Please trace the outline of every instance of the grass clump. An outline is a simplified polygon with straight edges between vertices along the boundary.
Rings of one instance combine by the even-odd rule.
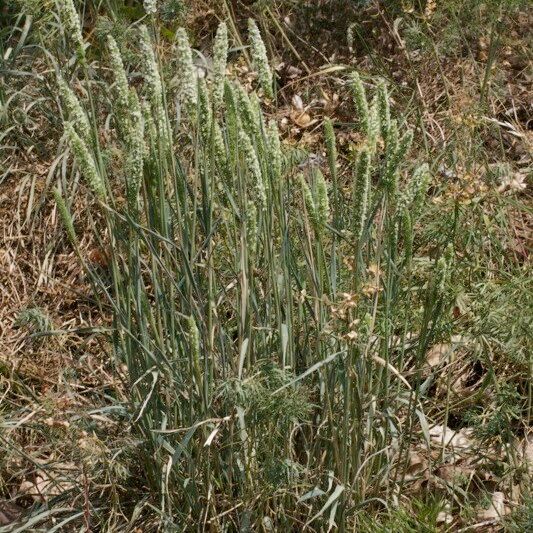
[[[400,136],[396,120],[391,118],[387,90],[382,84],[371,103],[357,73],[352,79],[357,122],[364,141],[356,150],[351,163],[353,190],[347,196],[336,180],[337,157],[333,124],[326,126],[331,184],[315,164],[298,173],[283,167],[284,149],[275,123],[268,124],[257,96],[228,79],[221,101],[221,76],[226,59],[225,26],[220,26],[216,46],[216,78],[197,79],[184,29],[177,30],[176,63],[182,75],[176,94],[181,110],[179,122],[173,118],[173,95],[161,76],[149,29],[140,28],[142,90],[130,88],[117,45],[109,38],[116,96],[112,107],[117,149],[124,151],[123,184],[112,177],[97,139],[81,140],[75,116],[84,116],[72,102],[67,127],[81,175],[100,202],[103,229],[110,237],[112,285],[92,274],[115,317],[114,356],[127,366],[133,427],[143,440],[145,480],[160,497],[161,512],[176,526],[195,520],[257,524],[267,517],[274,523],[293,528],[303,519],[318,528],[326,505],[330,522],[355,523],[357,506],[386,489],[393,471],[397,435],[417,425],[421,382],[397,379],[406,355],[401,333],[413,319],[402,297],[411,292],[424,310],[418,321],[415,345],[410,348],[419,360],[434,336],[446,307],[446,279],[454,261],[451,247],[435,264],[433,281],[420,291],[411,286],[410,259],[413,227],[429,181],[427,165],[414,169],[406,160],[412,140],[411,129]],[[272,77],[256,25],[250,22],[253,55],[264,95],[273,96]],[[329,499],[311,498],[301,508],[293,498],[323,483],[322,470],[331,471]],[[233,514],[228,505],[237,498],[243,509]],[[122,206],[117,197],[123,189],[129,201]],[[295,515],[284,512],[287,497]],[[405,186],[399,180],[405,172],[409,177]],[[349,256],[350,270],[341,266]],[[404,429],[396,418],[401,411]],[[214,489],[218,499],[208,499]]]

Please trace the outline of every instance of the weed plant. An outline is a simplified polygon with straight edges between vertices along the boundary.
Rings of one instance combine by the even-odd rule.
[[[423,395],[421,366],[428,346],[443,335],[450,301],[447,287],[453,268],[453,247],[437,248],[425,284],[419,285],[412,273],[414,231],[430,179],[429,166],[407,164],[413,134],[401,118],[391,116],[386,86],[378,83],[373,98],[356,72],[347,81],[353,89],[356,126],[362,139],[353,152],[350,192],[339,185],[334,124],[326,122],[324,133],[329,165],[326,170],[309,161],[296,165],[283,145],[275,123],[265,120],[260,96],[274,97],[273,77],[257,26],[249,22],[252,56],[259,75],[257,92],[247,92],[236,80],[224,79],[228,33],[222,25],[215,41],[215,77],[198,77],[185,31],[178,29],[172,64],[179,72],[179,88],[169,90],[158,62],[155,27],[138,27],[140,84],[132,84],[115,40],[108,37],[108,56],[99,69],[89,68],[85,46],[69,9],[64,20],[78,64],[69,72],[66,65],[58,78],[66,135],[76,165],[95,199],[94,228],[109,256],[109,275],[102,276],[83,260],[102,303],[114,311],[114,363],[127,365],[131,424],[141,440],[142,474],[168,530],[194,524],[247,528],[269,523],[285,530],[311,523],[315,529],[354,523],[359,511],[403,483],[405,455],[412,435],[427,424],[419,402]],[[55,194],[71,245],[79,252],[75,224],[59,191]],[[102,110],[96,105],[109,107],[110,140],[103,143],[100,135]],[[65,80],[77,78],[88,96],[80,100]],[[411,383],[400,376],[408,362],[415,371]],[[107,155],[111,149],[119,155],[111,160]]]

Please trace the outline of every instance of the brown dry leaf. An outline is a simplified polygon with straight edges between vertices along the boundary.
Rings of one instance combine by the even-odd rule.
[[[367,272],[369,275],[378,276],[383,276],[383,272],[382,271],[377,264],[373,263],[374,264],[370,264],[367,268]]]
[[[445,464],[438,469],[437,473],[438,477],[451,484],[456,484],[463,478],[469,478],[475,473],[475,468],[467,461],[459,460],[452,464]]]
[[[431,347],[427,353],[426,358],[426,364],[431,368],[437,366],[444,361],[446,357],[450,354],[452,350],[452,345],[445,343],[441,343],[435,345]]]
[[[288,66],[286,70],[287,76],[289,79],[293,79],[297,78],[301,76],[303,72],[302,70],[294,66],[290,65],[291,66]]]
[[[492,501],[490,507],[486,509],[481,510],[478,514],[478,519],[484,521],[497,521],[510,512],[509,508],[506,507],[504,501],[504,494],[501,492],[495,492],[492,496]]]
[[[411,482],[410,489],[411,491],[415,492],[420,490],[423,483],[429,479],[428,461],[426,457],[414,449],[409,451],[409,465],[407,468],[405,478],[406,482]]]
[[[467,392],[467,387],[466,385],[470,376],[468,371],[462,368],[460,372],[456,372],[457,376],[451,383],[451,389],[454,394],[458,395],[465,395]]]
[[[422,473],[426,470],[428,466],[428,462],[426,458],[416,451],[412,450],[409,453],[409,465],[406,472],[406,481],[410,481],[419,478]]]
[[[55,463],[53,475],[43,470],[39,469],[34,481],[24,480],[20,485],[18,491],[19,494],[32,497],[35,501],[44,502],[55,496],[59,495],[74,488],[78,477],[79,471],[73,463]],[[59,473],[60,472],[64,473],[64,477]]]
[[[317,119],[311,119],[310,115],[304,111],[294,110],[290,114],[291,121],[301,128],[307,128],[317,123]]]
[[[451,513],[451,507],[449,503],[447,503],[444,507],[444,509],[437,514],[436,521],[437,525],[448,525],[452,523],[453,521],[453,517]]]
[[[501,184],[498,188],[498,192],[503,192],[507,190],[514,192],[521,192],[527,189],[526,174],[521,172],[515,172],[503,177]]]
[[[450,428],[440,425],[435,425],[429,429],[430,439],[437,444],[442,444],[446,447],[450,447],[456,450],[464,451],[470,449],[473,444],[471,437],[473,431],[469,428],[463,428],[458,431],[451,430]]]

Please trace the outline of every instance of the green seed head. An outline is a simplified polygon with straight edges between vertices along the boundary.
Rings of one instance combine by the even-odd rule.
[[[438,260],[436,265],[435,280],[435,285],[438,292],[442,295],[444,294],[450,280],[453,261],[454,251],[453,245],[449,243],[442,256]]]
[[[369,130],[369,108],[365,90],[359,74],[356,72],[351,75],[351,83],[357,115],[359,122],[361,132],[368,136]]]
[[[299,179],[302,189],[304,201],[309,218],[312,224],[315,228],[319,228],[319,220],[317,210],[313,196],[310,188],[303,174],[299,174]]]
[[[398,209],[402,210],[405,209],[409,209],[412,205],[420,196],[424,196],[430,179],[429,166],[425,163],[416,168],[411,179],[403,192],[400,196],[398,203]]]
[[[282,175],[283,163],[283,156],[278,128],[275,121],[271,120],[268,125],[267,132],[267,139],[269,155],[273,177],[276,183],[278,183]]]
[[[397,188],[397,177],[399,169],[407,154],[411,145],[413,138],[413,134],[412,130],[408,130],[402,138],[396,143],[396,133],[391,127],[390,134],[390,146],[387,147],[387,154],[384,181],[385,185],[392,194],[396,194]]]
[[[269,98],[273,98],[273,76],[269,65],[268,58],[265,46],[256,23],[253,19],[249,19],[248,22],[249,37],[252,57],[256,70],[257,68],[259,82],[265,94]]]
[[[378,85],[377,92],[378,106],[380,122],[381,134],[382,139],[386,141],[391,124],[390,109],[390,105],[388,92],[385,84],[382,80]]]
[[[315,169],[313,173],[314,174],[316,191],[316,200],[315,204],[317,213],[318,225],[321,231],[322,231],[329,219],[330,215],[329,198],[328,199],[327,185],[323,175],[318,169]]]
[[[155,15],[157,12],[157,0],[144,0],[143,3],[144,9],[148,16],[149,15]]]
[[[228,159],[228,154],[222,131],[220,127],[215,120],[213,123],[213,136],[214,148],[216,163],[220,171],[224,178],[228,179],[232,174],[230,173]]]
[[[256,194],[256,200],[262,210],[266,209],[267,202],[266,193],[260,166],[257,156],[249,136],[242,130],[239,133],[239,143],[243,151],[248,171],[251,176]]]
[[[412,144],[413,138],[413,131],[409,128],[401,139],[399,145],[398,153],[397,158],[400,164],[404,160]]]
[[[129,119],[128,123],[129,127],[126,133],[125,142],[127,150],[126,167],[126,185],[129,204],[132,210],[136,211],[138,200],[138,193],[142,181],[144,169],[145,148],[144,133],[144,120],[140,102],[135,91],[132,88],[129,93],[130,111]]]
[[[418,187],[412,203],[412,214],[413,218],[419,216],[422,206],[426,196],[427,191],[431,181],[431,176],[428,165],[425,165],[425,168],[420,178],[420,186]]]
[[[80,19],[73,0],[58,0],[61,19],[64,25],[67,36],[74,44],[78,58],[81,62],[85,62],[85,49],[82,35]]]
[[[121,54],[115,39],[110,35],[108,35],[108,46],[110,54],[110,62],[115,81],[116,103],[120,114],[125,114],[127,111],[129,103],[129,87],[125,70]]]
[[[213,86],[212,93],[215,109],[219,109],[223,101],[225,76],[227,63],[228,47],[228,33],[226,24],[223,21],[219,26],[216,34],[213,49]]]
[[[80,169],[80,171],[86,180],[89,187],[98,198],[105,200],[106,193],[103,180],[98,171],[92,155],[90,153],[84,141],[79,137],[71,123],[66,123],[65,128],[70,145]]]
[[[91,139],[91,127],[87,116],[74,92],[70,88],[62,77],[60,75],[57,80],[58,87],[62,102],[67,111],[69,119],[73,124],[76,130],[80,136],[85,142],[90,143]]]
[[[261,126],[257,119],[257,114],[249,95],[241,85],[238,84],[234,86],[235,90],[236,102],[238,107],[240,119],[243,127],[250,136],[255,139],[259,139],[261,135]]]
[[[152,111],[149,102],[144,99],[141,102],[141,111],[143,120],[145,135],[144,149],[143,152],[145,161],[148,160],[152,154],[152,149],[157,143],[157,134],[156,127]]]
[[[398,149],[399,140],[399,136],[398,125],[396,120],[391,120],[391,121],[386,141],[385,159],[387,161],[391,160],[394,156]]]
[[[193,359],[199,360],[200,348],[200,344],[199,331],[195,320],[192,315],[188,317],[188,328],[190,347],[193,355]]]
[[[367,142],[368,148],[371,154],[375,154],[377,146],[377,142],[380,135],[380,120],[379,109],[377,99],[374,99],[369,111],[368,131],[368,135]]]
[[[197,101],[197,72],[193,62],[192,53],[187,34],[185,29],[181,27],[176,32],[177,67],[180,81],[180,97],[186,109],[190,112],[195,108]]]
[[[329,219],[330,214],[327,187],[323,174],[317,169],[313,169],[314,185],[314,191],[312,191],[303,175],[299,175],[299,179],[301,184],[305,203],[309,218],[317,234],[321,235]]]
[[[148,97],[155,110],[162,105],[163,98],[162,85],[157,63],[153,48],[152,43],[147,27],[143,24],[140,28],[140,46],[142,61],[142,66],[144,73],[144,77],[147,88]]]
[[[212,121],[213,117],[211,105],[207,88],[206,83],[204,79],[198,79],[198,99],[199,117],[198,117],[200,129],[204,143],[207,144],[210,138]]]

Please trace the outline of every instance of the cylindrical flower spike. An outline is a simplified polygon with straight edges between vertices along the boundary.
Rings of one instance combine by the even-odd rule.
[[[144,121],[141,106],[136,92],[132,88],[130,91],[130,114],[129,127],[126,133],[125,139],[128,151],[126,165],[126,170],[127,174],[126,179],[127,192],[130,205],[133,210],[137,209],[138,191],[143,178],[145,150],[144,131]]]
[[[162,84],[155,55],[153,50],[152,43],[147,27],[143,24],[140,28],[140,46],[142,58],[142,64],[144,73],[144,77],[148,90],[148,96],[155,109],[162,104],[163,97],[162,88]]]
[[[212,121],[213,116],[206,83],[204,79],[198,79],[198,104],[199,114],[198,118],[200,131],[203,138],[204,143],[207,143],[210,138]]]
[[[313,227],[318,228],[320,223],[318,216],[317,210],[313,196],[311,190],[304,177],[301,173],[299,177],[303,193],[304,201],[308,215]]]
[[[409,209],[422,190],[424,194],[429,180],[429,167],[427,164],[423,164],[416,168],[411,179],[400,197],[398,203],[398,209]]]
[[[453,245],[449,243],[443,254],[437,262],[436,267],[435,281],[437,289],[441,295],[443,294],[449,282],[451,274],[452,265],[453,261],[454,251]]]
[[[224,178],[226,179],[230,178],[231,180],[232,175],[229,169],[228,154],[222,131],[220,127],[216,121],[213,122],[214,133],[213,137],[214,147],[216,162]]]
[[[354,234],[357,240],[361,238],[367,214],[368,206],[368,199],[370,187],[370,167],[371,157],[367,149],[363,149],[359,155],[356,172],[355,187],[353,200],[354,216]]]
[[[212,88],[213,103],[216,110],[222,105],[224,93],[224,86],[227,63],[228,47],[228,32],[226,24],[223,21],[218,27],[213,46],[213,90]]]
[[[369,130],[369,108],[365,89],[358,73],[354,72],[351,77],[351,83],[357,115],[362,133],[368,136]]]
[[[59,76],[57,81],[62,102],[68,113],[68,118],[73,124],[78,133],[85,142],[90,142],[91,138],[91,127],[88,118],[77,97],[67,84],[63,78]]]
[[[73,0],[59,0],[60,15],[69,39],[74,43],[78,58],[81,62],[85,62],[85,49],[82,35],[80,19]]]
[[[234,86],[236,90],[236,96],[239,113],[242,125],[248,134],[255,139],[259,138],[261,134],[261,130],[260,125],[257,120],[257,116],[252,103],[250,97],[246,91],[241,85],[238,84]]]
[[[202,375],[200,363],[200,334],[194,317],[189,315],[187,325],[188,329],[189,345],[191,361],[191,372],[196,383],[197,390],[200,392],[202,389]]]
[[[129,87],[127,78],[121,54],[118,46],[114,38],[110,35],[108,35],[108,46],[110,54],[110,62],[115,81],[116,90],[115,90],[117,99],[116,102],[121,114],[126,113],[129,105]]]
[[[166,113],[164,106],[163,86],[151,40],[147,27],[143,25],[140,28],[140,45],[142,61],[142,66],[147,89],[147,95],[152,107],[152,111],[154,115],[155,128],[162,145],[166,148],[170,147],[172,139],[169,130]]]
[[[397,157],[399,164],[404,159],[408,152],[411,146],[413,139],[413,131],[409,128],[401,139],[400,139]]]
[[[315,179],[316,195],[316,200],[315,205],[316,207],[319,231],[322,231],[329,219],[330,215],[329,198],[328,199],[327,185],[323,175],[319,169],[314,169],[313,174]]]
[[[388,135],[386,140],[385,159],[387,161],[391,160],[398,149],[399,137],[398,125],[396,120],[391,120]]]
[[[273,76],[269,65],[268,58],[265,46],[256,23],[253,19],[249,19],[248,22],[249,37],[251,48],[252,57],[256,70],[257,68],[259,82],[265,94],[269,98],[273,98]]]
[[[225,111],[224,115],[225,127],[225,131],[227,139],[228,154],[227,159],[228,166],[234,164],[237,158],[237,150],[239,131],[241,126],[241,122],[238,109],[239,107],[235,86],[226,79],[224,86],[224,101]]]
[[[412,202],[411,212],[413,218],[418,217],[420,211],[428,188],[431,180],[431,176],[429,168],[427,164],[422,165],[421,175],[417,179],[419,182],[414,198]]]
[[[252,92],[249,96],[249,101],[250,101],[254,125],[259,136],[262,137],[261,134],[264,128],[263,125],[263,119],[264,119],[261,107],[261,102],[259,97],[256,92]]]
[[[69,141],[69,143],[74,153],[75,158],[79,166],[81,172],[94,194],[101,199],[105,199],[106,193],[104,183],[97,169],[95,162],[84,141],[79,137],[71,123],[66,123],[65,128]]]
[[[413,133],[412,130],[408,130],[405,134],[399,141],[397,144],[397,148],[393,152],[387,153],[387,156],[384,180],[385,184],[392,192],[396,191],[397,185],[397,174],[400,164],[405,157],[411,145],[413,137]]]
[[[177,67],[179,73],[180,85],[180,97],[186,109],[190,111],[195,108],[197,101],[197,72],[194,66],[191,49],[186,31],[183,27],[179,27],[176,33]]]
[[[239,142],[244,153],[246,164],[253,180],[253,184],[256,192],[256,198],[259,205],[262,210],[266,209],[267,200],[265,187],[259,162],[251,141],[249,136],[242,130],[239,133]]]
[[[144,150],[143,152],[145,160],[148,160],[152,154],[152,150],[157,143],[157,135],[155,122],[153,116],[149,102],[143,99],[141,102],[141,110],[144,126],[145,135]]]
[[[275,121],[271,120],[268,125],[267,132],[267,137],[268,147],[273,178],[278,184],[282,174],[283,164],[283,156],[281,146],[279,133],[277,125]]]
[[[385,84],[382,80],[378,85],[377,90],[377,96],[380,122],[381,136],[384,141],[386,141],[389,131],[391,124],[390,109],[390,105],[388,92]]]
[[[369,111],[368,132],[367,143],[370,153],[373,154],[376,152],[377,143],[380,135],[380,118],[378,104],[377,99],[374,99]]]

